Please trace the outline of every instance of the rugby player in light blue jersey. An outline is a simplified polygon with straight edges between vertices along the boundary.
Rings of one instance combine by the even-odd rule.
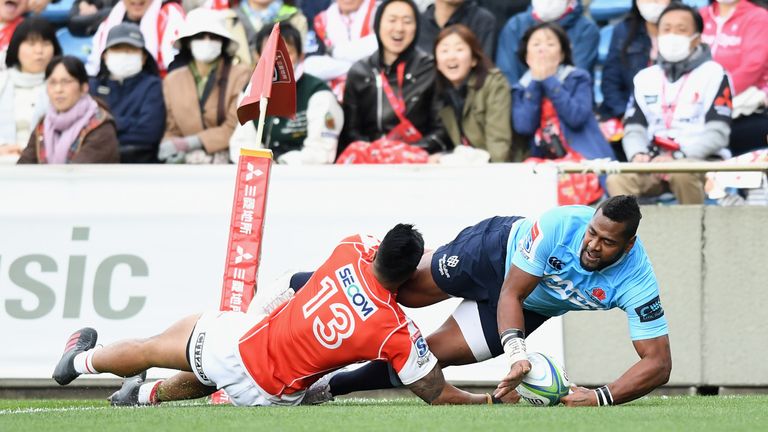
[[[428,345],[443,367],[479,362],[503,354],[510,359],[510,372],[499,385],[494,396],[506,399],[532,365],[527,361],[524,339],[549,318],[575,310],[606,310],[619,307],[627,314],[631,339],[640,359],[612,383],[593,390],[580,387],[561,400],[568,406],[594,406],[624,403],[638,398],[667,382],[672,367],[667,322],[660,302],[658,286],[650,261],[636,233],[641,217],[636,198],[629,196],[616,196],[602,203],[597,209],[581,206],[565,206],[546,212],[537,219],[514,217],[493,217],[465,229],[451,242],[425,254],[415,275],[398,293],[398,303],[410,307],[424,307],[452,297],[464,298],[451,317],[435,332],[427,338]],[[323,402],[335,396],[355,391],[396,386],[396,375],[389,373],[387,363],[372,362],[362,368],[329,376],[317,382],[304,399],[308,402]]]

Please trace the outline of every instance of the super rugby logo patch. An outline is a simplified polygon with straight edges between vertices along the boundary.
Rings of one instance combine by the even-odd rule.
[[[361,320],[365,321],[378,310],[377,306],[371,300],[360,283],[358,278],[352,265],[349,264],[336,270],[336,276],[341,286],[344,293],[355,311]]]
[[[430,358],[430,352],[427,343],[425,339],[421,334],[420,330],[414,326],[412,322],[410,322],[409,325],[411,331],[411,335],[410,337],[417,355],[417,363],[419,367],[420,367],[429,362]]]
[[[543,235],[538,226],[538,222],[535,222],[531,228],[530,232],[528,234],[522,241],[520,250],[524,257],[529,260],[532,260],[535,255],[536,250],[543,239]]]

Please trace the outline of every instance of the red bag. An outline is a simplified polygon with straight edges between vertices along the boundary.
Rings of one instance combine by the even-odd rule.
[[[402,141],[383,138],[370,143],[365,141],[356,141],[351,143],[336,160],[336,164],[410,164],[427,163],[428,159],[428,154],[424,149],[410,145]]]
[[[599,182],[599,177],[593,173],[589,173],[581,174],[576,173],[572,174],[560,174],[558,180],[558,205],[571,205],[578,204],[587,205],[595,202],[603,196],[604,192]],[[554,163],[565,162],[578,163],[585,160],[582,156],[570,149],[567,154],[562,158],[556,159],[528,158],[523,162],[528,163]]]

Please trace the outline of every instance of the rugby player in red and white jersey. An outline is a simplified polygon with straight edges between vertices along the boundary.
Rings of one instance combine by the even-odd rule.
[[[343,240],[299,293],[267,316],[232,312],[209,312],[184,318],[160,334],[151,338],[127,340],[96,348],[97,332],[88,327],[72,334],[52,377],[64,386],[82,374],[111,373],[126,377],[139,374],[154,366],[192,372],[204,386],[194,396],[202,396],[217,389],[224,389],[236,405],[296,405],[301,402],[307,388],[325,374],[352,363],[371,360],[385,360],[390,363],[401,381],[428,404],[480,404],[500,402],[491,396],[464,392],[445,382],[441,369],[415,324],[406,316],[395,300],[397,289],[412,276],[422,256],[424,244],[421,234],[410,225],[399,224],[388,232],[381,243],[369,236],[356,235]],[[159,381],[134,386],[129,394],[120,395],[123,403],[143,404],[190,397],[190,391],[164,392]]]

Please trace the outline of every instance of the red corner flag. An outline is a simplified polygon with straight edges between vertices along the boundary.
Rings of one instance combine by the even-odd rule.
[[[296,84],[293,73],[293,67],[284,41],[280,36],[280,25],[276,22],[271,33],[247,88],[246,93],[237,110],[238,119],[241,125],[248,121],[258,119],[261,107],[260,103],[263,98],[271,98],[264,114],[288,117],[294,115],[296,111]]]

